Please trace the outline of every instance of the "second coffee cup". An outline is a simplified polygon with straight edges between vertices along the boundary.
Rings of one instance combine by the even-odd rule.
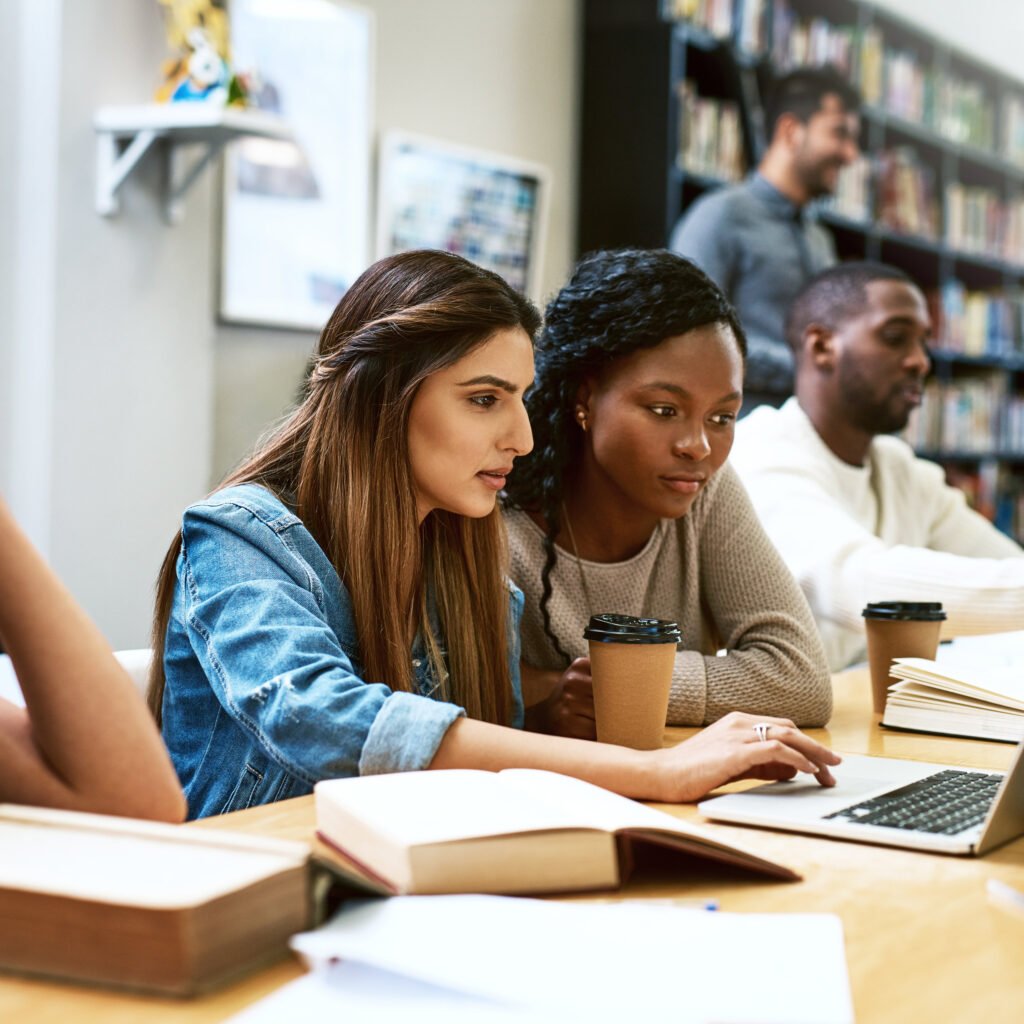
[[[874,712],[884,713],[889,685],[897,681],[890,676],[893,658],[905,657],[934,658],[937,650],[942,621],[947,617],[940,602],[914,602],[887,601],[868,604],[862,612],[865,622]]]
[[[662,746],[676,649],[681,637],[678,624],[672,621],[612,614],[601,614],[592,617],[584,634],[589,643],[597,735],[598,741],[643,749],[656,749]]]

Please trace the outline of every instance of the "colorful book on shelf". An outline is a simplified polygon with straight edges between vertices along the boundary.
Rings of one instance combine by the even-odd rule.
[[[900,146],[880,153],[878,159],[878,186],[880,199],[878,217],[881,224],[897,232],[933,240],[938,236],[938,213],[935,203],[932,170],[923,163],[912,147]]]
[[[870,184],[873,171],[870,159],[861,155],[840,170],[835,193],[830,208],[834,213],[855,221],[864,222],[871,220],[870,197]]]
[[[891,676],[899,681],[890,686],[882,725],[907,730],[1017,743],[1024,737],[1024,681],[1017,666],[1010,668],[987,665],[982,655],[975,663],[948,663],[918,658],[899,658],[894,660]]]
[[[884,85],[884,44],[882,34],[877,27],[872,26],[865,29],[860,38],[858,69],[858,78],[863,99],[868,105],[876,105],[882,101]]]
[[[615,889],[628,877],[634,850],[647,845],[664,849],[681,875],[694,859],[711,860],[788,881],[799,877],[795,872],[704,829],[582,781],[548,771],[517,769],[495,773],[471,770],[428,771],[333,780],[315,786],[316,817],[319,838],[318,857],[360,888],[383,894],[493,893],[513,895]]]
[[[737,13],[738,26],[737,33],[737,44],[742,51],[753,54],[760,54],[764,52],[766,44],[766,23],[765,12],[770,0],[738,0],[739,5]]]
[[[821,16],[804,17],[797,14],[786,0],[776,0],[772,11],[773,34],[773,60],[778,68],[786,70],[799,66],[816,66],[829,64],[853,78],[856,59],[858,34],[855,26],[834,23]]]
[[[1024,97],[1017,95],[1007,95],[1003,100],[1001,121],[1002,125],[1001,138],[1002,142],[1001,155],[1020,166],[1024,165]]]
[[[106,816],[0,804],[0,969],[181,996],[210,989],[248,970],[286,955],[289,936],[310,924],[309,845],[205,829],[152,823]]]
[[[677,162],[680,168],[689,172],[727,180],[739,180],[743,171],[742,144],[738,107],[733,102],[699,96],[694,83],[688,80],[680,84],[678,91],[680,115]]]
[[[1021,320],[1024,309],[1024,297],[1018,287],[987,292],[969,291],[958,280],[948,280],[941,288],[934,314],[938,330],[937,349],[977,356],[984,355],[1002,357],[1020,355],[1024,346],[1024,325]]]
[[[669,10],[672,18],[678,21],[685,21],[716,36],[726,38],[733,32],[733,0],[672,0]]]

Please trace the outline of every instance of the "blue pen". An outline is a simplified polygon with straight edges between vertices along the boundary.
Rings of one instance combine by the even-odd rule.
[[[716,899],[702,898],[681,898],[670,901],[676,906],[690,909],[708,911],[719,911],[719,903]]]
[[[720,909],[719,901],[713,898],[695,897],[666,897],[662,898],[627,900],[621,902],[642,904],[646,906],[663,906],[704,911],[716,911]]]

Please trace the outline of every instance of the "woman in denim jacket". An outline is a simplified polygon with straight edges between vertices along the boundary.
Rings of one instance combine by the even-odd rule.
[[[374,263],[350,288],[323,330],[303,402],[213,496],[190,507],[160,573],[154,632],[156,654],[150,698],[186,793],[191,817],[201,817],[303,794],[323,778],[433,768],[539,767],[574,775],[630,796],[667,800],[694,799],[728,778],[753,771],[773,778],[813,770],[825,781],[836,756],[798,732],[787,742],[756,743],[746,715],[723,721],[673,749],[641,751],[522,731],[518,630],[523,596],[507,582],[505,537],[495,502],[516,457],[531,450],[532,437],[523,399],[533,377],[532,337],[540,321],[533,306],[497,276],[451,254],[420,250]]]

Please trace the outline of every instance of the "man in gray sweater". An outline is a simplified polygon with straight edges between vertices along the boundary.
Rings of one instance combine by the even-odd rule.
[[[744,409],[766,402],[776,405],[792,391],[793,358],[784,338],[784,316],[796,294],[813,275],[837,261],[831,235],[809,212],[808,203],[835,192],[840,169],[858,157],[860,97],[854,88],[832,68],[799,69],[778,80],[766,105],[766,129],[771,140],[757,170],[744,181],[706,194],[693,203],[674,231],[669,247],[695,260],[723,290],[737,310],[749,340]]]

